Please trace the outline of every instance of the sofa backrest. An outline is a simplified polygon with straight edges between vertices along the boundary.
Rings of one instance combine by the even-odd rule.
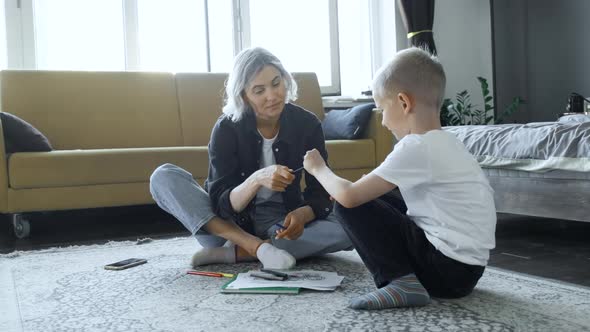
[[[203,146],[208,144],[213,125],[221,114],[225,89],[226,73],[178,73],[112,72],[51,71],[5,70],[0,73],[1,99],[1,111],[11,113],[30,123],[46,135],[56,150],[79,149],[154,147],[179,146]],[[298,84],[298,98],[295,103],[314,113],[322,120],[324,115],[319,84],[315,73],[292,73]]]
[[[184,141],[186,146],[203,146],[208,144],[211,131],[216,121],[222,113],[222,108],[224,104],[225,84],[228,74],[222,73],[177,73],[176,81]],[[298,98],[294,103],[316,114],[319,118],[323,120],[324,114],[319,83],[315,73],[292,73],[298,84]]]
[[[208,144],[212,128],[222,112],[225,82],[227,78],[228,74],[224,73],[179,73],[175,75],[177,92],[180,109],[180,116],[182,124],[182,130],[185,146],[204,146]]]
[[[55,149],[81,149],[179,146],[183,144],[174,77],[172,73],[113,72],[47,71],[5,70],[0,73],[1,95],[1,110],[15,115],[32,124],[46,135]]]
[[[320,120],[324,120],[324,111],[319,82],[316,74],[311,72],[300,72],[298,73],[292,73],[292,74],[298,85],[298,98],[293,102],[296,104],[316,114],[316,115]]]

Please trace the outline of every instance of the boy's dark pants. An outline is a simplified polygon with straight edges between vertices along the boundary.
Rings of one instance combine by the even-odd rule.
[[[483,273],[485,267],[465,264],[447,257],[436,249],[425,236],[424,231],[420,228],[405,214],[407,208],[397,189],[383,196],[355,208],[348,209],[336,203],[335,212],[367,268],[372,273],[376,286],[380,288],[388,284],[393,280],[411,273],[415,274],[431,296],[443,298],[456,298],[468,295],[473,289]]]

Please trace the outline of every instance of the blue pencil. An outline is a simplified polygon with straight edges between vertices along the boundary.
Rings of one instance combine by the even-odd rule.
[[[296,169],[292,171],[292,173],[296,173],[304,169],[303,165],[302,167]]]

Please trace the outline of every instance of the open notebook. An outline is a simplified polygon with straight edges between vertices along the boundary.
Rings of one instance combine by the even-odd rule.
[[[301,288],[297,287],[259,287],[237,288],[227,288],[227,286],[237,279],[235,277],[222,286],[221,293],[235,293],[258,294],[299,294]]]
[[[282,271],[290,277],[286,280],[267,280],[259,278],[252,274],[260,274],[260,271],[253,271],[245,273],[241,273],[224,285],[221,291],[223,293],[263,293],[286,294],[298,294],[301,288],[311,289],[321,291],[334,291],[341,283],[344,277],[338,275],[334,272],[308,270],[296,271]]]

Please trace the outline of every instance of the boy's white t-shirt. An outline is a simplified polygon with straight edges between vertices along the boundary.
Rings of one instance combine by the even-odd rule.
[[[463,145],[453,134],[440,130],[433,130],[421,135],[413,134],[405,136],[395,145],[393,150],[381,164],[372,173],[398,186],[408,208],[407,214],[425,233],[426,237],[433,246],[448,257],[467,264],[485,266],[489,258],[489,250],[495,247],[496,213],[492,189],[487,179],[476,161]]]

